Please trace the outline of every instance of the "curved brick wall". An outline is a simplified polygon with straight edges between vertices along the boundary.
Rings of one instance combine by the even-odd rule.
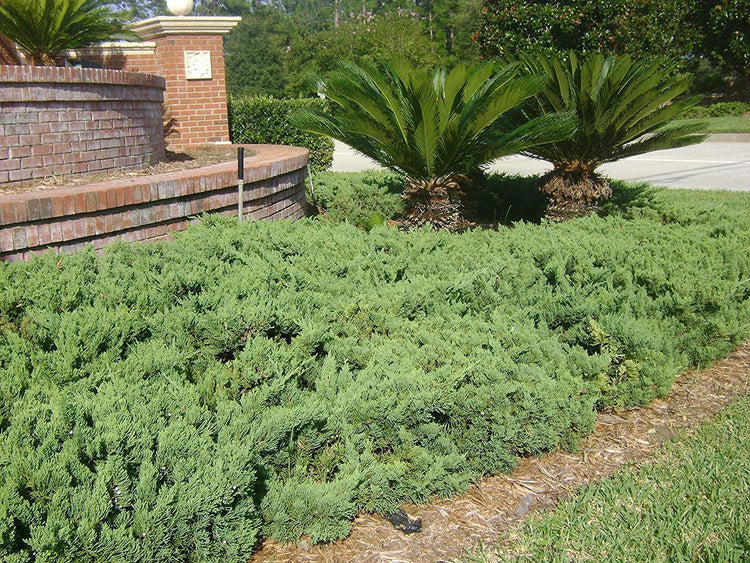
[[[16,183],[52,175],[93,172],[117,168],[138,167],[164,159],[164,144],[161,107],[165,86],[164,79],[153,75],[98,69],[20,66],[0,66],[0,183]]]
[[[102,183],[4,195],[0,196],[0,260],[23,260],[50,248],[61,251],[70,251],[89,243],[99,248],[116,239],[128,241],[161,239],[175,231],[182,230],[202,212],[211,212],[237,216],[237,162],[227,162],[200,168]],[[309,152],[305,148],[271,145],[243,145],[256,152],[245,160],[244,212],[247,220],[297,218],[305,216],[305,185]]]

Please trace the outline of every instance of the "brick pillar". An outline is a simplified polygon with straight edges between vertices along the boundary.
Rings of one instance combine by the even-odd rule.
[[[195,145],[229,142],[229,138],[223,46],[223,35],[239,23],[240,18],[230,17],[159,17],[135,23],[131,28],[144,39],[155,42],[155,73],[163,77],[166,83],[165,100],[165,118],[168,124],[166,141],[169,148],[179,150]]]

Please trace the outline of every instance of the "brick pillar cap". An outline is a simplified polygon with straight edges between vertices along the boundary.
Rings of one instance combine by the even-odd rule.
[[[131,24],[130,29],[145,40],[149,40],[168,35],[217,35],[227,33],[241,21],[241,17],[218,17],[188,16],[159,16]]]

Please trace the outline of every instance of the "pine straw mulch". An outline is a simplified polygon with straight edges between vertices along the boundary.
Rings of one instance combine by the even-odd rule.
[[[440,561],[465,554],[464,548],[474,548],[481,541],[488,545],[501,539],[501,535],[531,512],[555,505],[558,500],[573,493],[581,485],[601,480],[628,463],[646,460],[678,430],[696,427],[719,412],[736,396],[750,392],[750,342],[746,342],[725,359],[700,372],[692,371],[679,375],[670,393],[647,406],[628,410],[609,410],[598,413],[594,432],[582,442],[580,449],[574,453],[556,451],[540,457],[525,457],[511,474],[484,478],[460,497],[438,501],[428,505],[407,505],[403,507],[411,518],[423,518],[422,532],[408,535],[396,530],[381,516],[366,514],[357,516],[350,537],[331,544],[310,546],[303,540],[299,546],[280,544],[267,539],[250,561],[394,562],[411,561]]]
[[[106,171],[85,174],[53,175],[27,182],[15,184],[0,184],[0,195],[46,190],[79,185],[129,179],[137,177],[173,172],[198,168],[230,161],[237,159],[237,147],[222,145],[206,145],[191,148],[186,152],[177,152],[167,151],[165,159],[152,165],[139,168],[119,168]],[[246,149],[245,154],[246,158],[256,153]]]

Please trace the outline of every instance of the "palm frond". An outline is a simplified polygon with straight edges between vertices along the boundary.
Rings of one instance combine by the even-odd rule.
[[[687,90],[689,83],[687,77],[675,73],[673,69],[648,61],[637,61],[625,56],[619,58],[595,53],[581,55],[571,52],[567,57],[555,56],[547,60],[530,55],[521,56],[520,61],[528,75],[545,74],[548,78],[547,86],[525,108],[525,118],[560,112],[574,112],[577,120],[577,132],[569,139],[528,148],[524,154],[552,162],[563,169],[566,163],[576,162],[593,171],[600,164],[648,151],[687,145],[703,139],[694,132],[675,128],[657,132],[664,123],[698,102],[699,96],[675,100]]]
[[[55,65],[64,51],[83,47],[102,41],[114,39],[124,39],[139,40],[135,34],[124,29],[122,23],[109,8],[95,0],[3,0],[0,4],[0,33],[14,41],[27,53],[32,64]]]
[[[562,138],[560,132],[564,127],[570,133],[570,119],[540,119],[523,128],[511,123],[510,113],[521,104],[541,91],[547,79],[541,76],[521,76],[518,62],[500,67],[492,64],[484,64],[473,67],[458,65],[449,70],[440,67],[429,73],[416,69],[401,59],[377,67],[372,64],[355,65],[346,63],[324,81],[324,93],[335,106],[334,117],[301,113],[295,118],[300,127],[331,136],[389,168],[406,174],[415,180],[428,181],[473,173],[493,155],[508,154],[534,143],[542,143]],[[509,126],[500,125],[507,120]]]

